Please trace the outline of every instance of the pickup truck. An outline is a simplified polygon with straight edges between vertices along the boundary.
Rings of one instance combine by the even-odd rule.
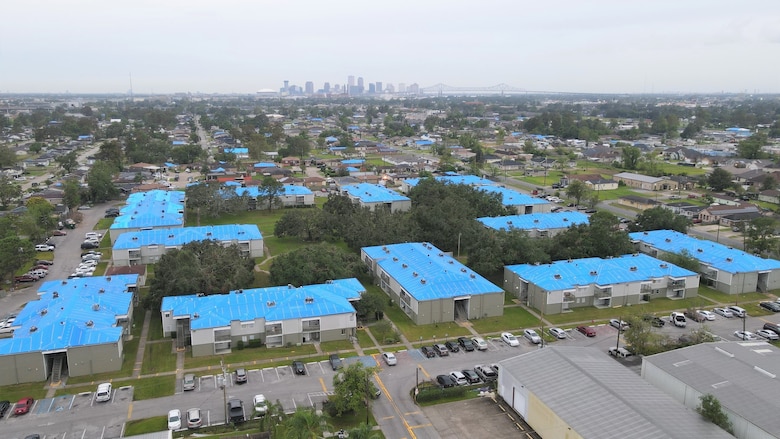
[[[630,351],[622,347],[613,347],[608,350],[609,355],[616,357],[625,358],[626,358],[633,355]]]

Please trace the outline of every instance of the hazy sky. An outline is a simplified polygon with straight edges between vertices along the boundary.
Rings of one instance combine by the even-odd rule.
[[[4,0],[0,9],[0,92],[128,92],[131,82],[135,93],[195,92],[214,93],[251,93],[264,88],[278,89],[285,78],[302,87],[309,79],[320,89],[323,83],[345,84],[349,75],[362,76],[366,82],[418,84],[422,87],[443,83],[453,86],[488,86],[503,83],[531,91],[644,93],[675,92],[780,92],[780,0],[551,0],[535,1],[395,0],[391,1],[231,0],[210,1],[192,0]]]

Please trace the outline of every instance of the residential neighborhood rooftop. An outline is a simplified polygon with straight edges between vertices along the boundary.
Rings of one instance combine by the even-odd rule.
[[[476,219],[487,227],[497,230],[508,230],[513,229],[526,230],[537,229],[541,230],[567,228],[573,225],[585,224],[589,224],[589,216],[580,212],[557,212],[553,213],[537,213],[522,215],[516,215],[496,217],[485,217]]]
[[[535,197],[502,187],[496,186],[481,186],[480,190],[490,193],[496,193],[502,195],[502,202],[504,206],[536,205],[550,204],[550,202],[542,198]]]
[[[350,196],[360,199],[363,203],[377,203],[409,200],[409,198],[383,186],[369,183],[360,183],[341,186],[341,190]]]
[[[435,180],[440,182],[452,184],[462,184],[474,186],[492,186],[496,184],[492,181],[472,175],[447,175],[445,176],[440,176],[434,177]],[[405,182],[409,187],[413,187],[417,185],[421,179],[419,178],[405,179]]]
[[[226,241],[246,241],[264,239],[257,225],[253,224],[230,224],[226,225],[191,227],[168,229],[155,229],[124,233],[119,236],[114,244],[113,249],[132,249],[150,245],[173,246],[180,246],[190,242],[207,240]]]

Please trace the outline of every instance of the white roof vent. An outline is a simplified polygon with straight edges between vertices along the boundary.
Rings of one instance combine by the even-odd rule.
[[[31,333],[36,332],[38,328],[35,326],[31,326],[29,330],[30,332]]]
[[[86,326],[88,327],[92,327],[94,326],[94,322],[91,320],[90,320],[86,322]]]
[[[100,304],[96,303],[92,305],[92,310],[95,311],[99,311],[100,309]]]

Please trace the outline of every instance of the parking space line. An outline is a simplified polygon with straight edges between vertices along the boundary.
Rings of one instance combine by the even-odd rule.
[[[319,379],[319,380],[323,390],[323,392],[327,392],[328,391],[324,380],[321,376]]]
[[[418,364],[418,369],[422,371],[426,378],[426,379],[430,379],[431,377],[428,373],[422,366]]]
[[[129,405],[127,417],[128,420],[130,420],[132,416],[133,407],[133,403],[131,402]]]

